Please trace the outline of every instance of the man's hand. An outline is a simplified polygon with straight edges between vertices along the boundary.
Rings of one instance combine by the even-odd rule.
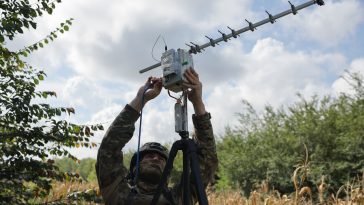
[[[153,77],[149,77],[145,84],[139,88],[137,95],[129,104],[131,106],[137,111],[139,112],[146,103],[151,100],[158,96],[160,94],[162,87],[162,79],[160,78]],[[144,93],[144,102],[142,105],[142,101],[143,95]]]
[[[199,77],[195,70],[191,68],[190,68],[185,71],[184,75],[188,81],[182,84],[190,89],[190,90],[187,91],[188,95],[188,99],[190,100],[193,105],[195,112],[196,115],[202,115],[206,113],[205,107],[202,98],[202,84],[199,79]]]
[[[143,92],[145,92],[144,97],[144,102],[146,102],[153,99],[159,95],[161,91],[162,87],[162,79],[160,78],[153,77],[149,77],[147,81],[144,86],[141,86],[139,90],[137,96],[142,98]],[[147,89],[146,91],[144,90]]]

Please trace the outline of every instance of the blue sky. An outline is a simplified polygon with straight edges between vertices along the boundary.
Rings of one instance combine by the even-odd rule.
[[[56,105],[75,107],[76,115],[66,118],[75,123],[103,123],[106,128],[114,118],[135,95],[137,90],[149,75],[162,76],[161,70],[157,69],[142,75],[137,72],[141,69],[155,63],[151,55],[152,47],[159,34],[163,36],[169,48],[186,48],[185,43],[191,41],[201,44],[208,42],[204,35],[215,38],[219,37],[218,29],[228,32],[227,26],[237,28],[246,27],[245,18],[255,23],[266,17],[265,9],[274,14],[290,8],[288,1],[278,0],[208,0],[158,0],[154,1],[98,0],[65,0],[58,6],[53,15],[40,18],[37,32],[30,30],[8,45],[14,49],[18,49],[41,39],[62,22],[69,18],[75,19],[69,32],[59,36],[58,40],[30,56],[28,60],[34,66],[45,70],[48,76],[38,89],[55,90],[59,97],[50,102]],[[274,25],[268,24],[261,27],[256,31],[244,33],[238,38],[213,48],[207,48],[205,52],[194,56],[195,69],[199,72],[204,90],[204,100],[207,110],[211,112],[215,134],[222,135],[226,125],[234,125],[238,122],[235,113],[241,111],[243,98],[247,100],[258,110],[269,104],[275,107],[287,106],[297,100],[296,92],[308,98],[314,94],[323,95],[348,91],[347,86],[341,78],[345,69],[364,73],[364,2],[360,0],[326,0],[326,5],[321,7],[315,5],[300,11],[295,16],[290,15],[278,20]],[[146,106],[144,112],[142,142],[152,141],[171,142],[180,138],[174,131],[173,108],[174,102],[164,90],[157,99]],[[71,151],[79,157],[96,157],[97,149],[75,149]],[[154,50],[154,56],[160,58],[164,48],[162,41],[158,41]],[[125,149],[135,149],[137,132]],[[92,139],[96,142],[100,143],[104,133],[100,132]],[[290,1],[296,5],[306,2],[302,0]],[[194,112],[190,106],[189,113]]]

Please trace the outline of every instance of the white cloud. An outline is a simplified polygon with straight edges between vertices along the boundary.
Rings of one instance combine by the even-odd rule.
[[[341,41],[346,40],[352,36],[359,27],[360,24],[364,22],[364,11],[363,2],[356,0],[348,0],[342,1],[326,0],[324,6],[318,7],[313,10],[305,11],[301,14],[289,19],[289,21],[284,21],[287,30],[291,31],[295,31],[294,35],[299,39],[305,39],[309,38],[325,46],[334,46],[339,45]]]
[[[220,83],[212,87],[206,99],[207,109],[212,113],[214,126],[215,130],[217,134],[222,134],[226,125],[233,125],[237,123],[236,112],[241,112],[242,102],[243,99],[248,100],[257,110],[261,110],[265,105],[269,104],[275,107],[292,103],[296,100],[296,93],[300,93],[306,97],[310,97],[315,94],[329,94],[331,91],[331,81],[335,80],[339,74],[343,72],[346,64],[345,57],[337,53],[327,54],[316,52],[311,53],[298,51],[292,52],[286,48],[284,43],[271,38],[267,38],[258,41],[250,52],[244,54],[239,49],[228,52],[232,59],[236,58],[235,62],[240,64],[240,68],[245,72],[232,73],[229,81]],[[224,71],[229,72],[228,66]],[[221,50],[222,54],[227,51]],[[205,75],[202,72],[201,76]]]
[[[184,42],[194,41],[199,43],[206,42],[203,33],[208,34],[215,38],[219,35],[216,28],[227,30],[225,25],[236,26],[240,24],[240,18],[254,16],[250,10],[251,0],[241,1],[237,0],[219,1],[169,1],[165,0],[151,1],[136,0],[132,1],[109,1],[93,0],[91,1],[66,1],[59,5],[52,16],[41,17],[37,32],[31,32],[26,39],[18,39],[18,43],[22,45],[35,41],[30,39],[40,39],[46,35],[64,20],[71,17],[75,19],[69,32],[59,36],[59,40],[50,45],[53,49],[46,48],[32,55],[33,62],[42,67],[42,63],[54,69],[66,66],[81,75],[91,78],[123,81],[130,84],[143,79],[138,70],[153,63],[150,53],[153,44],[158,34],[163,34],[170,48],[185,47]],[[162,47],[159,43],[155,55],[160,56]]]
[[[102,124],[104,128],[104,131],[100,131],[94,132],[95,136],[91,137],[91,142],[95,142],[99,146],[105,133],[108,128],[111,124],[115,117],[119,114],[123,107],[122,105],[112,104],[113,105],[109,105],[105,108],[93,114],[90,121],[85,124]],[[73,148],[69,149],[72,154],[80,158],[88,158],[86,157],[96,158],[97,156],[98,147],[89,148],[85,148],[82,147],[78,148]]]
[[[341,54],[328,54],[312,53],[297,51],[290,51],[286,48],[285,48],[283,43],[270,38],[266,38],[258,41],[250,53],[245,56],[245,66],[248,70],[245,76],[241,76],[246,87],[251,89],[246,90],[253,95],[252,99],[264,99],[274,105],[285,103],[291,96],[289,94],[304,91],[308,85],[318,87],[325,87],[325,79],[335,76],[337,72],[332,72],[332,66],[336,68],[344,65],[345,59]],[[263,105],[262,101],[258,104]],[[306,93],[309,95],[313,93]],[[257,95],[262,97],[255,96]]]
[[[346,72],[342,77],[336,80],[332,85],[332,87],[334,94],[345,93],[347,93],[352,94],[353,92],[352,88],[348,82],[347,80],[351,80]],[[352,62],[349,68],[347,68],[347,71],[351,73],[360,73],[363,77],[364,75],[364,58],[359,58],[361,59],[357,59]]]
[[[30,61],[40,68],[46,68],[52,82],[45,82],[43,88],[55,88],[63,105],[76,107],[75,121],[82,123],[104,123],[105,129],[122,109],[135,95],[137,90],[149,75],[160,76],[162,72],[157,69],[141,76],[137,71],[156,62],[151,59],[150,51],[157,36],[162,33],[170,48],[185,48],[184,42],[206,43],[205,34],[215,38],[219,36],[217,29],[227,32],[226,25],[236,28],[247,26],[243,19],[258,20],[264,12],[252,13],[252,7],[255,2],[250,0],[202,1],[187,0],[183,1],[173,1],[163,0],[151,1],[135,0],[131,1],[121,0],[104,1],[98,0],[80,1],[66,1],[59,5],[52,16],[40,19],[38,32],[31,32],[18,40],[13,47],[29,43],[42,38],[57,25],[69,17],[76,18],[69,32],[59,36],[58,40],[32,55]],[[322,49],[322,45],[330,47],[337,45],[341,40],[350,40],[351,35],[358,30],[358,25],[363,22],[363,4],[358,0],[334,1],[327,0],[325,6],[300,12],[299,15],[289,17],[281,23],[268,26],[253,33],[244,34],[238,39],[223,43],[215,48],[208,48],[205,52],[194,56],[194,62],[204,86],[204,97],[207,110],[211,112],[215,134],[223,134],[225,125],[237,123],[235,113],[241,111],[241,100],[246,99],[259,110],[267,104],[274,106],[286,105],[294,101],[297,91],[308,97],[315,93],[322,94],[330,93],[332,89],[345,90],[341,81],[337,79],[350,64],[345,50],[337,52]],[[142,143],[149,141],[169,142],[180,138],[174,131],[173,101],[163,92],[158,99],[148,104],[144,111],[142,138]],[[303,38],[307,41],[320,42],[307,52],[297,46]],[[81,157],[90,156],[95,157],[97,149],[72,150]],[[278,36],[293,36],[292,41],[280,40],[271,37],[259,39],[263,32]],[[127,149],[136,149],[138,129],[138,123],[133,138],[127,145]],[[351,62],[350,69],[363,68],[363,59]],[[159,57],[164,47],[160,41],[155,48],[155,57]],[[92,139],[100,143],[104,132],[100,132]]]
[[[241,101],[244,99],[248,100],[257,110],[261,110],[265,105],[269,104],[275,107],[292,103],[296,100],[296,93],[300,93],[306,97],[310,97],[315,94],[328,94],[332,92],[331,85],[343,71],[347,67],[345,57],[337,53],[321,53],[317,51],[312,52],[290,51],[286,48],[284,43],[271,38],[258,40],[250,52],[246,53],[241,51],[241,45],[238,43],[231,47],[225,47],[220,50],[220,55],[227,57],[227,61],[234,60],[229,64],[237,67],[236,72],[231,75],[229,81],[219,81],[215,84],[211,83],[204,83],[205,76],[209,70],[199,71],[204,87],[204,96],[206,108],[212,115],[212,121],[216,135],[220,135],[224,133],[224,128],[228,125],[236,125],[238,120],[235,114],[242,111],[241,109],[242,105]],[[154,101],[149,102],[144,110],[142,134],[142,144],[149,141],[170,142],[180,138],[174,131],[173,105],[174,101],[167,97],[166,93],[162,92],[161,96]],[[114,104],[108,106],[106,105],[104,109],[93,115],[92,122],[103,122],[112,120],[120,112],[123,105]],[[139,123],[137,121],[133,139],[127,144],[126,149],[136,149]],[[128,103],[135,95],[137,86],[128,95]],[[363,61],[353,61],[352,67],[359,68]],[[229,73],[229,67],[225,67],[224,72]],[[190,105],[189,110],[191,116],[193,110]],[[97,137],[97,141],[101,142],[101,135]],[[190,121],[190,131],[194,130],[193,129]],[[95,155],[97,150],[91,152]]]

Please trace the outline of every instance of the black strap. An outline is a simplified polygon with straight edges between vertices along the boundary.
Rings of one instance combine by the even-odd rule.
[[[135,187],[132,187],[125,202],[127,203],[124,203],[128,205],[132,204],[132,201],[133,203],[135,197],[137,193],[137,189],[136,191]]]
[[[166,188],[163,188],[162,194],[163,194],[165,198],[169,201],[171,205],[175,205],[175,203],[172,196],[171,190],[169,188],[165,187]]]

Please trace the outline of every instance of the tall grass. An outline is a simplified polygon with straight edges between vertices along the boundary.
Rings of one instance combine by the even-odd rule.
[[[327,186],[323,176],[320,183],[317,186],[318,193],[312,193],[312,189],[309,187],[299,187],[297,182],[297,190],[292,193],[282,194],[275,190],[269,190],[268,181],[264,180],[258,188],[250,193],[249,197],[244,197],[239,190],[211,191],[214,189],[208,189],[207,193],[209,202],[210,205],[310,205],[314,204],[351,205],[364,205],[364,171],[363,176],[357,179],[354,179],[352,182],[342,186],[336,194],[327,195]],[[93,182],[89,183],[76,182],[53,183],[53,188],[49,196],[45,198],[36,200],[45,204],[50,204],[60,202],[67,204],[103,204],[103,203],[92,200],[101,198],[97,183]],[[84,196],[80,193],[88,193],[91,200],[86,200]],[[339,198],[343,193],[345,197]],[[316,201],[312,200],[317,197]],[[295,177],[297,177],[298,170]]]
[[[245,197],[239,190],[232,190],[214,191],[214,187],[208,187],[207,192],[209,204],[214,205],[309,205],[313,204],[352,205],[364,205],[364,170],[362,175],[341,186],[336,193],[329,193],[328,190],[330,186],[325,183],[325,176],[322,176],[320,181],[317,185],[317,193],[313,193],[313,187],[302,186],[309,175],[309,155],[306,145],[304,145],[306,151],[304,159],[296,166],[291,179],[295,189],[293,193],[280,193],[276,190],[269,188],[269,180],[263,180],[261,184],[254,190],[250,193],[249,197]],[[68,181],[63,183],[57,182],[53,183],[51,192],[47,197],[40,199],[34,199],[34,202],[48,204],[70,204],[102,204],[102,200],[97,182],[92,182],[86,183],[78,180],[76,181]]]

